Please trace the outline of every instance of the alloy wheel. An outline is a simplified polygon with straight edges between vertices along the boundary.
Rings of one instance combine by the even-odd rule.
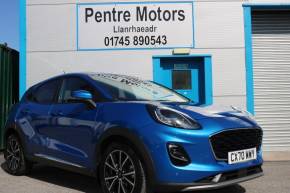
[[[104,178],[108,192],[113,193],[132,193],[135,187],[136,175],[135,167],[133,162],[130,156],[125,152],[121,150],[114,150],[106,157],[104,169]]]
[[[7,154],[6,159],[8,168],[12,171],[16,171],[20,166],[21,162],[21,150],[20,145],[17,139],[13,137],[10,137],[7,144],[7,150],[6,148]]]

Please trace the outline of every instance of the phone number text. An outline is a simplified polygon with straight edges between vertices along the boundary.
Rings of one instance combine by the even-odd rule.
[[[166,35],[162,35],[156,36],[152,35],[154,36],[117,36],[105,37],[104,40],[104,45],[107,47],[115,47],[120,46],[124,47],[135,46],[147,46],[166,45],[168,43]]]

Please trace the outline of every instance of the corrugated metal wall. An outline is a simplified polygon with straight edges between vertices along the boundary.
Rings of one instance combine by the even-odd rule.
[[[12,105],[16,103],[18,101],[19,97],[19,87],[18,89],[19,83],[19,54],[16,50],[10,49],[3,45],[0,45],[0,103],[0,138],[0,149],[4,148],[3,147],[3,129],[7,116]]]
[[[254,11],[252,15],[253,43],[253,59],[254,81],[254,94],[256,118],[263,128],[265,132],[264,141],[264,150],[277,151],[290,151],[290,10],[281,10],[279,11]]]

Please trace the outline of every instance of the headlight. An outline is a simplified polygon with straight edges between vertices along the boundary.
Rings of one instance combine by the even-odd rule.
[[[147,108],[152,117],[158,122],[169,126],[186,129],[200,129],[200,125],[194,120],[188,116],[176,110],[166,107],[160,107],[152,105],[148,105]]]

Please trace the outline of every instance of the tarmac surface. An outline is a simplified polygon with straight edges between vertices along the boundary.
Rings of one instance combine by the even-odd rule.
[[[12,176],[6,173],[3,169],[3,164],[4,160],[2,155],[0,155],[0,162],[1,166],[0,171],[0,193],[101,193],[96,183],[94,178],[89,177],[55,168],[44,166],[39,166],[33,169],[32,173],[27,176]],[[257,179],[218,190],[206,191],[197,191],[194,193],[290,193],[290,162],[266,162],[263,167],[265,175]]]

